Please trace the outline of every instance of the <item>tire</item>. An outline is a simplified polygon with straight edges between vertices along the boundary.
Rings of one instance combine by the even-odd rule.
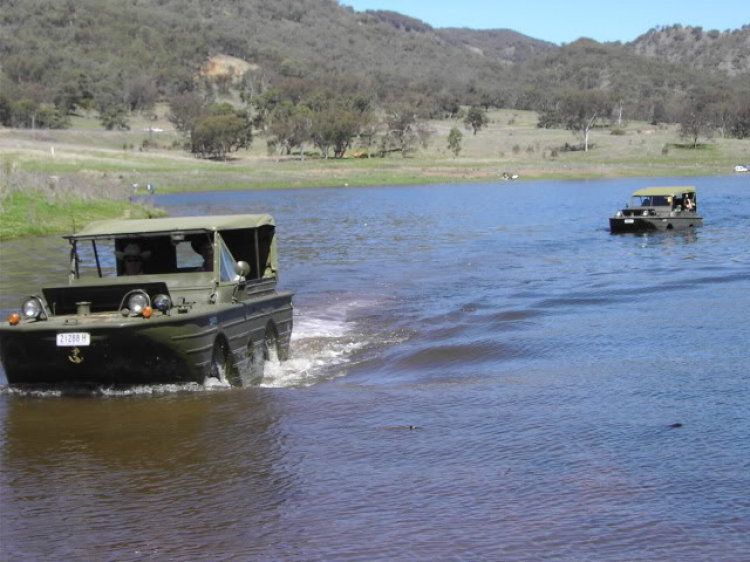
[[[231,354],[227,344],[222,340],[217,339],[214,345],[208,377],[215,378],[221,382],[233,385],[238,384],[234,375]]]
[[[257,385],[261,383],[264,375],[265,365],[265,342],[259,342],[257,343],[249,342],[246,352],[246,357],[249,363],[249,367],[242,375],[241,387],[245,387]]]
[[[278,338],[274,329],[269,325],[266,330],[264,341],[264,360],[278,363],[280,362],[280,354]]]

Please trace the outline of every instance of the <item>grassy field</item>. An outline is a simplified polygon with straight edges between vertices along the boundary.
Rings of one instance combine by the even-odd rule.
[[[71,129],[58,131],[0,130],[0,204],[3,224],[9,216],[22,216],[24,211],[13,210],[17,200],[9,195],[14,192],[38,192],[51,205],[59,205],[64,197],[78,197],[83,205],[93,206],[96,199],[106,198],[122,206],[101,212],[121,215],[129,209],[127,198],[150,183],[160,192],[297,188],[329,186],[366,186],[498,180],[504,172],[519,175],[520,179],[715,175],[731,173],[735,164],[750,162],[750,141],[718,138],[703,141],[697,150],[684,145],[675,127],[655,126],[644,123],[628,123],[622,127],[624,134],[616,135],[606,128],[592,131],[589,141],[592,148],[587,152],[562,150],[566,144],[575,145],[581,141],[568,131],[537,129],[535,113],[506,110],[490,112],[490,125],[475,135],[455,121],[436,121],[431,124],[435,132],[428,147],[409,157],[322,159],[311,154],[303,160],[298,156],[282,157],[267,154],[264,138],[257,137],[250,148],[236,153],[226,162],[198,160],[183,149],[184,141],[165,118],[166,107],[157,107],[155,122],[135,117],[128,132],[104,132],[92,116],[76,118]],[[461,154],[456,158],[447,148],[447,135],[454,125],[464,130]],[[50,189],[63,182],[72,186],[63,193]],[[24,235],[23,226],[15,226],[13,233],[0,236]],[[148,128],[163,129],[155,133]]]

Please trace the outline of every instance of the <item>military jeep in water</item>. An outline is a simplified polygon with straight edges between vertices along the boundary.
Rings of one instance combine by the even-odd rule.
[[[609,219],[611,233],[635,233],[676,230],[681,230],[703,225],[703,218],[697,213],[697,193],[694,187],[681,186],[683,187],[652,187],[639,190],[632,194],[630,204]]]
[[[270,215],[230,215],[155,219],[98,221],[67,237],[70,244],[68,285],[48,288],[23,300],[20,312],[12,313],[0,329],[0,356],[9,384],[47,384],[90,383],[98,385],[125,385],[206,382],[212,378],[241,387],[261,381],[265,360],[288,357],[292,327],[292,292],[278,291],[277,252],[274,221]]]

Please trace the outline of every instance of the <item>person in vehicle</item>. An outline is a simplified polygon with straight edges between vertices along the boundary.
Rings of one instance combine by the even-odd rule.
[[[123,264],[123,276],[143,275],[143,262],[151,256],[151,251],[141,251],[140,246],[135,243],[130,243],[121,251],[116,251],[116,256]]]
[[[685,209],[688,211],[692,211],[691,212],[695,210],[695,206],[693,201],[689,197],[685,197],[684,200]]]

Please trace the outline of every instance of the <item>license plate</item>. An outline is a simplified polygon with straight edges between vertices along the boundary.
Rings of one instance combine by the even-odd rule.
[[[634,219],[625,219],[624,222],[626,224],[632,224],[634,223]]]
[[[90,334],[86,332],[72,332],[68,333],[57,333],[57,347],[65,347],[90,346]]]

